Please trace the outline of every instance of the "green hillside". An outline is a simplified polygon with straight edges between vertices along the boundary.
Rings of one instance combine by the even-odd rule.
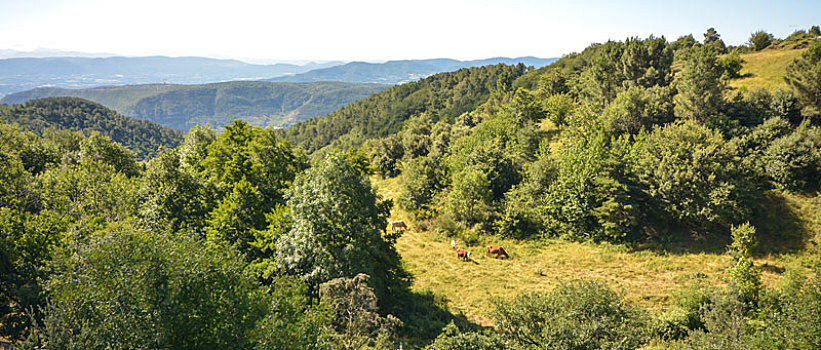
[[[153,157],[158,153],[160,148],[175,148],[182,142],[183,133],[150,121],[126,117],[97,103],[77,98],[48,98],[32,100],[20,105],[0,105],[0,120],[5,123],[16,124],[23,130],[31,131],[41,136],[48,129],[65,129],[73,131],[81,131],[87,135],[94,132],[104,135],[134,151],[138,158],[143,159]]]
[[[177,148],[167,147],[146,162],[137,162],[128,150],[98,133],[42,132],[40,136],[0,121],[0,336],[31,348],[147,348],[520,350],[525,349],[821,349],[821,123],[821,29],[816,26],[783,40],[758,31],[744,47],[728,47],[712,27],[699,42],[690,34],[671,42],[663,37],[632,38],[592,45],[543,69],[498,65],[460,70],[393,87],[289,129],[264,128],[234,119],[219,132],[207,127],[192,127]],[[267,86],[238,84],[227,90],[175,90],[142,99],[151,106],[188,116],[216,113],[209,101],[227,100],[227,105],[254,104],[241,98]],[[17,119],[86,129],[86,120],[112,130],[99,105],[76,99],[48,99],[2,108],[33,117],[50,102],[62,107],[51,117]],[[732,82],[758,76],[781,89],[732,88]],[[743,77],[741,55],[756,55],[747,68],[752,76]],[[790,62],[771,52],[801,50]],[[170,101],[189,101],[183,108],[173,109]],[[783,75],[765,67],[785,66]],[[287,93],[274,100],[294,101]]]
[[[280,83],[249,81],[236,81],[199,85],[173,85],[163,84],[112,86],[77,90],[52,88],[39,88],[6,96],[0,102],[10,104],[18,104],[32,99],[57,96],[67,96],[84,98],[104,105],[130,117],[147,119],[169,127],[184,131],[195,125],[208,123],[219,129],[234,119],[244,119],[255,125],[266,127],[285,127],[315,116],[327,114],[345,105],[387,88],[385,85],[331,82],[303,83]]]
[[[312,119],[295,125],[282,132],[284,137],[312,152],[328,146],[345,147],[355,147],[361,145],[366,139],[385,136],[398,132],[403,122],[411,116],[425,113],[436,119],[451,119],[476,108],[487,100],[495,89],[500,78],[509,83],[526,72],[525,65],[510,66],[499,64],[489,66],[461,69],[455,72],[442,73],[414,82],[395,86],[357,102],[346,106],[325,116]]]
[[[744,61],[743,66],[740,72],[741,78],[732,80],[730,85],[734,87],[750,89],[763,88],[770,91],[774,91],[780,88],[790,88],[784,80],[784,76],[788,65],[806,49],[773,49],[741,55],[742,60]]]

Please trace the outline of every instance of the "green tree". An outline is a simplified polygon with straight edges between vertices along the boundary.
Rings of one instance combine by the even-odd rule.
[[[703,36],[704,36],[704,42],[705,44],[720,40],[720,36],[717,32],[713,27],[707,29]]]
[[[616,241],[623,241],[635,228],[636,218],[635,206],[620,170],[623,166],[621,158],[630,158],[626,153],[626,138],[611,141],[610,136],[599,129],[578,132],[566,145],[558,151],[556,178],[549,186],[546,193],[542,198],[540,208],[548,225],[552,231],[565,237],[577,240]]]
[[[142,178],[138,194],[139,202],[138,217],[144,226],[158,231],[175,232],[182,230],[198,231],[204,227],[209,213],[216,204],[216,194],[214,189],[206,183],[195,173],[191,167],[183,166],[180,151],[176,150],[165,150],[149,161]]]
[[[709,28],[704,34],[704,45],[712,48],[716,52],[720,54],[726,53],[726,46],[724,42],[720,37],[720,36],[714,28]]]
[[[431,156],[416,158],[407,162],[403,170],[403,178],[402,191],[398,199],[398,203],[402,208],[421,216],[425,216],[430,207],[433,202],[434,196],[445,187],[447,181],[445,172],[439,160]]]
[[[504,350],[510,348],[502,336],[491,332],[463,332],[452,322],[445,327],[429,348],[431,350]]]
[[[662,124],[673,119],[673,90],[668,87],[655,87],[648,89],[637,87],[632,87],[618,94],[616,99],[604,109],[601,118],[602,123],[608,131],[616,135],[624,133],[634,134],[643,128],[650,129],[654,125]]]
[[[791,63],[787,67],[787,69],[784,80],[798,93],[799,98],[805,106],[809,108],[809,113],[819,113],[821,110],[821,41],[815,41],[810,47]]]
[[[248,181],[243,179],[235,184],[231,192],[221,200],[219,204],[211,213],[207,222],[206,231],[209,238],[223,240],[245,254],[249,261],[254,259],[256,253],[250,244],[254,239],[254,232],[265,229],[266,223],[265,213],[271,209],[264,206],[262,195],[258,189]]]
[[[798,191],[812,191],[818,188],[821,177],[821,129],[809,126],[809,122],[804,122],[792,133],[774,140],[764,152],[762,159],[766,173],[776,187],[787,190]]]
[[[383,236],[387,226],[387,218],[391,205],[390,201],[380,201],[368,179],[354,169],[344,156],[330,155],[298,177],[287,195],[293,223],[292,229],[277,241],[276,264],[288,273],[298,276],[315,289],[321,283],[340,277],[352,277],[362,272],[371,276],[371,283],[382,306],[391,305],[392,297],[404,287],[404,274],[399,265],[399,256],[392,243]]]
[[[76,349],[107,347],[118,348],[249,348],[253,343],[253,336],[257,323],[273,310],[273,304],[253,278],[244,275],[242,261],[233,250],[220,246],[207,245],[190,238],[161,235],[126,230],[96,234],[87,241],[58,255],[53,264],[54,273],[49,279],[46,287],[52,298],[43,323],[38,329],[39,341],[53,348]]]
[[[720,66],[723,68],[723,72],[722,77],[726,79],[730,79],[739,78],[741,69],[742,69],[743,61],[737,53],[734,52],[723,56],[719,61]]]
[[[754,196],[754,185],[747,169],[740,168],[736,160],[736,150],[728,145],[720,133],[692,121],[684,121],[657,128],[645,138],[637,142],[639,152],[635,159],[633,170],[640,188],[651,200],[649,207],[642,209],[652,213],[661,210],[664,215],[692,227],[708,228],[715,224],[728,225],[749,215],[749,202]]]
[[[720,113],[723,102],[722,97],[722,90],[723,86],[720,79],[723,72],[722,67],[717,63],[715,51],[707,45],[693,50],[686,62],[683,70],[677,78],[677,88],[679,93],[676,97],[676,112],[678,116],[704,122]]]
[[[799,102],[792,90],[778,89],[773,93],[769,109],[773,116],[783,118],[797,124],[799,121],[801,109]]]
[[[448,213],[452,214],[453,218],[467,227],[471,227],[475,225],[484,225],[486,228],[491,221],[493,213],[492,206],[492,195],[491,184],[486,173],[476,168],[470,167],[453,175],[453,186],[446,203]]]
[[[760,51],[767,47],[771,45],[773,40],[773,35],[762,30],[760,30],[751,34],[749,41],[749,45],[756,51]]]

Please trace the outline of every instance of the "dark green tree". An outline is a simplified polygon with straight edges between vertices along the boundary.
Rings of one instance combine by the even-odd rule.
[[[684,68],[677,78],[677,88],[679,93],[676,97],[676,114],[681,117],[703,122],[717,115],[721,110],[723,102],[722,95],[723,84],[720,79],[723,73],[722,67],[718,64],[715,51],[709,45],[693,50],[685,64]]]
[[[798,97],[809,110],[809,114],[821,113],[821,41],[815,41],[810,47],[791,63],[787,67],[786,74],[784,80],[798,93]]]
[[[749,45],[756,51],[760,51],[767,47],[771,45],[773,40],[773,35],[762,30],[760,30],[751,34],[749,41]]]

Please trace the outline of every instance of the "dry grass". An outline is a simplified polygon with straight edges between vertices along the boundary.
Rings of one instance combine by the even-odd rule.
[[[772,92],[780,88],[786,89],[788,86],[783,78],[786,72],[786,67],[805,50],[803,49],[794,50],[790,49],[781,49],[779,50],[765,50],[758,52],[742,55],[741,56],[744,61],[741,72],[742,78],[731,80],[730,85],[735,88],[748,89],[765,88]]]
[[[672,295],[692,280],[703,279],[717,285],[723,284],[724,272],[730,260],[728,254],[699,252],[687,253],[671,253],[649,250],[636,251],[617,245],[570,242],[557,239],[544,242],[521,241],[487,237],[481,245],[467,248],[473,252],[471,262],[459,261],[450,246],[450,239],[438,239],[429,232],[418,231],[412,225],[397,242],[397,248],[402,257],[404,266],[414,277],[413,288],[417,290],[428,290],[445,297],[452,312],[465,314],[469,319],[484,325],[492,324],[488,316],[494,298],[510,298],[522,292],[545,291],[564,281],[579,279],[595,279],[605,281],[615,288],[624,292],[626,299],[638,306],[650,309],[664,309],[670,305]],[[816,255],[792,254],[769,255],[756,259],[756,264],[763,267],[764,285],[775,286],[785,269],[804,268],[817,259]],[[395,198],[401,190],[401,178],[374,181],[384,198]],[[510,254],[510,259],[495,259],[484,256],[484,244],[502,245]],[[408,219],[407,215],[395,208],[393,219]],[[463,242],[458,242],[460,247],[464,247]]]

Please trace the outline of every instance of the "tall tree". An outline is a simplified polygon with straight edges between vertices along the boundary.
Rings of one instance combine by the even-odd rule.
[[[391,301],[397,288],[403,288],[402,279],[404,275],[399,265],[399,256],[391,240],[383,236],[387,227],[387,217],[392,203],[380,200],[367,177],[360,173],[349,163],[344,155],[330,155],[297,178],[287,195],[293,223],[292,230],[278,240],[276,260],[278,265],[287,272],[298,276],[315,288],[321,283],[340,277],[353,277],[362,272],[372,277],[370,283],[381,303]]]
[[[684,69],[677,78],[677,88],[680,94],[676,96],[676,112],[678,116],[703,122],[717,115],[720,111],[723,103],[722,94],[723,85],[721,79],[723,68],[718,64],[715,51],[709,46],[702,46],[693,50],[685,64]]]

